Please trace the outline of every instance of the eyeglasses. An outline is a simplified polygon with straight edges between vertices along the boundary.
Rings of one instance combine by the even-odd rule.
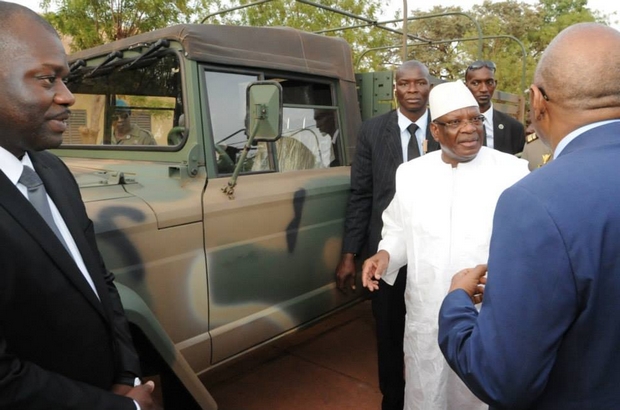
[[[493,71],[494,73],[496,70],[496,65],[492,61],[484,60],[479,60],[474,62],[468,66],[466,72],[470,71],[471,70],[477,70],[482,68],[485,67]]]
[[[130,114],[126,112],[120,112],[122,113],[117,113],[112,115],[112,120],[114,121],[123,120],[128,118]]]
[[[550,101],[548,96],[543,88],[539,86],[536,86],[541,93],[542,97],[547,101]],[[527,88],[529,89],[525,90],[525,94],[531,95],[531,88]]]
[[[549,98],[545,91],[542,87],[538,86],[537,87],[541,93],[543,97],[546,101],[549,101]]]
[[[470,120],[463,120],[457,119],[444,122],[432,121],[436,124],[444,126],[450,129],[455,130],[459,129],[466,124],[471,124],[476,127],[481,126],[484,122],[485,117],[483,115],[479,115],[469,119]]]

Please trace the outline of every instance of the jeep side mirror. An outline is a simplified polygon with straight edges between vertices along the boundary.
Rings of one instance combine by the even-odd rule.
[[[271,142],[276,141],[281,137],[282,131],[282,88],[279,83],[272,81],[260,81],[251,83],[247,88],[246,97],[246,117],[245,126],[248,139],[243,149],[227,186],[222,188],[222,192],[228,195],[229,199],[234,199],[234,191],[241,168],[246,158],[250,148],[254,142]]]
[[[282,87],[278,82],[270,81],[252,82],[247,88],[246,101],[246,134],[252,142],[265,142],[276,141],[281,137],[282,129]]]

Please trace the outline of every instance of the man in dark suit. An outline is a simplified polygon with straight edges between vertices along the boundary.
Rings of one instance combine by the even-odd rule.
[[[551,42],[540,59],[530,91],[531,117],[536,134],[553,149],[555,159],[503,192],[496,208],[488,264],[488,277],[484,294],[479,287],[486,269],[484,265],[461,271],[452,279],[451,291],[444,300],[439,319],[439,342],[445,358],[473,392],[492,407],[516,409],[620,409],[620,311],[617,304],[620,299],[620,183],[620,36],[620,31],[594,23],[580,23],[565,29]],[[475,309],[473,299],[479,302],[483,294],[484,300],[480,313]]]
[[[472,93],[478,102],[481,114],[485,116],[485,136],[484,145],[497,150],[511,154],[516,154],[522,152],[525,142],[525,132],[523,124],[510,116],[493,108],[492,99],[497,83],[495,76],[496,67],[494,63],[490,61],[479,60],[468,66],[465,73],[465,83]]]
[[[0,304],[0,409],[120,409],[153,409],[151,382],[134,388],[140,371],[138,357],[133,346],[128,325],[111,273],[106,270],[98,251],[91,222],[88,218],[76,183],[68,169],[58,158],[43,150],[59,146],[74,98],[63,82],[69,71],[63,46],[53,28],[34,12],[12,3],[0,2],[0,144]]]
[[[395,93],[399,108],[364,122],[361,127],[356,147],[356,152],[351,171],[351,194],[347,209],[341,259],[336,271],[337,287],[344,291],[349,287],[354,287],[355,275],[355,256],[360,255],[373,255],[381,238],[382,214],[394,196],[396,168],[405,161],[422,155],[427,151],[438,149],[438,145],[430,134],[427,104],[431,86],[427,67],[417,61],[412,60],[404,63],[397,69],[395,77]],[[385,285],[373,295],[372,304],[377,330],[379,382],[383,396],[382,409],[402,409],[404,401],[404,379],[403,346],[405,311],[404,294],[406,279],[406,266],[399,273],[394,286]]]

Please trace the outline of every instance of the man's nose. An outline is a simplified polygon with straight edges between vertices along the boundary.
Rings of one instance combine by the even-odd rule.
[[[464,127],[462,126],[460,131],[463,133],[470,134],[475,133],[478,129],[471,121],[467,121],[466,119]]]
[[[58,84],[56,92],[54,96],[54,102],[57,104],[67,106],[72,106],[75,102],[75,98],[64,82],[60,80],[56,82]]]
[[[414,83],[410,83],[407,88],[407,92],[414,93],[419,92],[418,86]]]

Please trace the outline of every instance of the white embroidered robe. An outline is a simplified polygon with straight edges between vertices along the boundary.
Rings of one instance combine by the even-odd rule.
[[[487,262],[494,210],[501,192],[529,173],[526,161],[483,146],[476,158],[467,163],[460,163],[455,169],[442,161],[440,151],[433,152],[401,165],[397,170],[395,197],[383,214],[384,227],[379,248],[389,252],[391,261],[380,285],[393,284],[399,268],[408,263],[405,298],[407,312],[404,345],[406,375],[405,410],[419,409],[424,410],[466,410],[485,409],[489,408],[472,395],[445,361],[439,348],[437,340],[439,308],[449,288],[452,276],[459,270]]]

